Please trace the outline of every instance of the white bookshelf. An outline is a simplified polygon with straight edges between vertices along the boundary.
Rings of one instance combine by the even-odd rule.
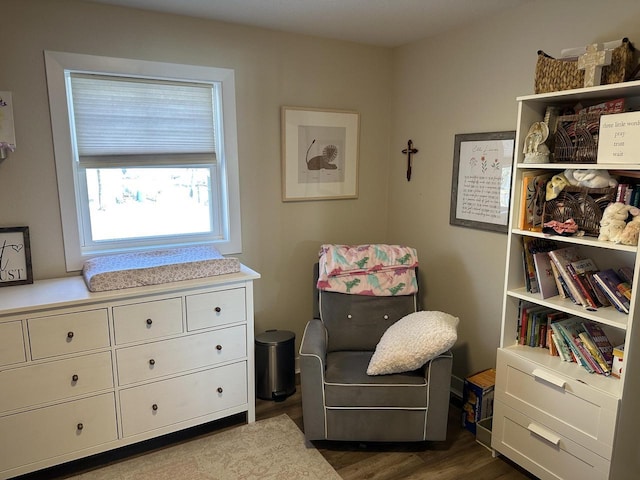
[[[594,259],[601,269],[616,268],[625,265],[634,265],[634,280],[639,278],[638,248],[600,241],[595,237],[565,237],[518,229],[523,174],[530,169],[560,172],[568,168],[637,171],[640,175],[640,157],[634,165],[557,163],[537,164],[523,164],[523,148],[525,137],[532,123],[543,119],[547,105],[588,105],[624,97],[628,105],[640,105],[640,81],[631,82],[521,97],[517,98],[518,113],[506,261],[500,345],[498,352],[492,447],[542,479],[634,479],[640,467],[636,438],[640,415],[634,405],[640,397],[640,382],[634,381],[634,376],[640,369],[640,338],[633,328],[638,321],[638,288],[634,288],[629,315],[621,313],[611,307],[589,311],[560,296],[542,299],[540,295],[526,292],[522,255],[522,236],[551,238],[561,246],[578,245],[581,251]],[[550,356],[547,349],[517,345],[518,305],[523,300],[600,323],[614,343],[625,343],[624,375],[622,379],[587,372],[582,366]]]

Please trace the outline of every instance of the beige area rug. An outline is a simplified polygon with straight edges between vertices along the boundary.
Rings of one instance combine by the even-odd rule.
[[[291,480],[305,479],[314,480],[340,480],[341,478],[319,452],[305,440],[304,435],[290,418],[286,414],[244,425],[219,433],[215,433],[97,469],[70,478],[74,480],[230,480],[266,479]]]

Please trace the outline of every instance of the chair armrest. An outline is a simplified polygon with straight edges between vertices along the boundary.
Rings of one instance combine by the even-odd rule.
[[[327,333],[322,321],[315,319],[308,322],[303,335],[299,352],[300,379],[301,383],[304,429],[306,440],[320,440],[326,438],[324,398],[324,376],[326,365]]]
[[[317,319],[314,319],[308,322],[304,332],[299,352],[300,356],[314,356],[318,358],[323,366],[324,367],[326,357],[327,341],[327,332],[321,320]]]

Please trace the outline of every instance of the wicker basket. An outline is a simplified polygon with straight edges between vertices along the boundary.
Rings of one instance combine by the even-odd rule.
[[[554,154],[552,160],[555,163],[596,163],[597,159],[599,124],[600,122],[601,112],[596,113],[590,113],[560,116],[557,120],[557,126],[554,141]]]
[[[584,70],[579,70],[577,66],[577,59],[556,59],[539,50],[535,73],[535,93],[544,93],[584,87]],[[602,68],[601,84],[612,84],[629,80],[634,72],[635,64],[635,49],[628,39],[624,38],[620,46],[612,50],[612,57],[611,64]]]
[[[584,231],[586,235],[598,237],[600,228],[600,221],[605,208],[610,203],[615,199],[617,187],[595,189],[591,188],[571,186],[566,186],[560,193],[557,198],[545,202],[543,210],[543,222],[545,223],[552,220],[564,222],[572,218],[577,224],[579,229]]]

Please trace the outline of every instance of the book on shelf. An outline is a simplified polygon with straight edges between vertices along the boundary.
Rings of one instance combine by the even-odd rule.
[[[547,251],[542,251],[533,253],[534,266],[540,295],[544,299],[559,295],[559,291],[551,264],[551,260]]]
[[[602,292],[606,295],[611,303],[615,308],[624,313],[629,313],[630,305],[629,299],[621,292],[618,286],[624,283],[613,269],[606,269],[592,274],[597,283],[601,288]]]
[[[527,302],[521,302],[520,313],[518,328],[518,344],[531,346],[536,331],[538,331],[539,319],[538,314],[547,312],[551,310],[550,308]]]
[[[560,329],[558,322],[555,322],[550,325],[552,329],[552,338],[554,341],[559,354],[563,361],[572,362],[578,362],[573,353],[573,352]]]
[[[566,286],[563,281],[555,264],[551,261],[551,266],[559,294],[563,298],[569,298],[568,288]]]
[[[628,283],[632,288],[633,286],[633,267],[629,266],[623,266],[618,269],[617,272],[619,276],[623,281]]]
[[[591,288],[598,300],[598,302],[601,306],[606,307],[612,305],[608,298],[602,290],[598,284],[594,277],[594,272],[586,272],[586,278]]]
[[[544,257],[548,251],[557,248],[557,242],[548,239],[523,236],[522,239],[525,280],[526,288],[529,293],[541,293],[543,298],[547,298],[558,294],[551,272],[548,267],[549,262]]]
[[[590,284],[586,277],[587,272],[597,272],[598,268],[593,260],[589,258],[584,259],[569,263],[566,267],[590,308],[594,310],[601,306],[595,293],[591,288]]]
[[[568,316],[566,313],[558,311],[552,311],[547,314],[547,320],[545,344],[544,346],[549,349],[549,354],[553,356],[559,356],[560,354],[557,348],[557,344],[553,337],[553,331],[551,327],[552,323],[567,318]]]
[[[571,351],[580,364],[590,373],[598,372],[599,373],[603,373],[601,368],[588,352],[579,336],[579,334],[583,331],[582,320],[575,317],[573,317],[556,322],[557,330],[558,330]]]
[[[583,328],[595,345],[606,363],[610,368],[613,362],[613,352],[614,348],[606,334],[598,323],[590,321],[583,321]]]
[[[587,350],[592,359],[595,360],[600,368],[601,373],[607,376],[611,374],[611,366],[607,363],[599,350],[593,340],[590,336],[585,330],[579,333],[580,340]]]
[[[563,281],[572,299],[576,304],[581,305],[586,308],[592,308],[585,299],[582,293],[573,278],[570,272],[567,268],[568,265],[579,260],[584,260],[586,257],[581,254],[577,246],[571,246],[553,250],[551,250],[548,254],[551,260],[555,265],[558,271],[560,277]]]
[[[542,230],[544,201],[546,196],[546,184],[553,174],[547,171],[541,170],[532,170],[523,172],[522,183],[521,210],[520,208],[519,228],[522,230]]]

